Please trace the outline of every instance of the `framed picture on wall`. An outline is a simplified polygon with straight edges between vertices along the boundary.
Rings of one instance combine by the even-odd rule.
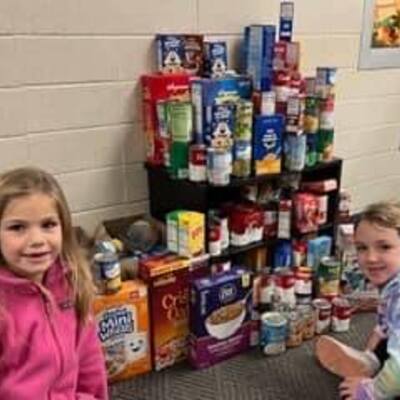
[[[397,68],[400,67],[400,0],[364,0],[364,9],[360,48],[359,69]]]

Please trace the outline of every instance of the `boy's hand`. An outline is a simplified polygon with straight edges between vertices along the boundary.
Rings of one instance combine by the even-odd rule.
[[[357,389],[361,381],[365,381],[365,377],[350,377],[345,379],[344,379],[340,385],[339,386],[339,390],[341,399],[346,400],[357,400],[356,395]]]

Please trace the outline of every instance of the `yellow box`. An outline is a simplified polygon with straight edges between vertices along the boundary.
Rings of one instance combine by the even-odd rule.
[[[100,295],[96,297],[93,305],[94,313],[97,324],[97,330],[102,346],[106,361],[108,378],[112,382],[130,378],[138,374],[144,373],[151,370],[151,355],[149,337],[149,324],[148,293],[147,286],[141,281],[136,280],[123,282],[122,287],[117,293],[110,295]]]
[[[190,211],[181,211],[178,216],[178,254],[187,257],[191,257],[202,254],[205,249],[205,216],[201,213]]]

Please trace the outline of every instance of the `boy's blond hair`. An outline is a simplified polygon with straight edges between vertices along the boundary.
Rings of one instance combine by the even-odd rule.
[[[400,203],[391,201],[387,201],[385,202],[380,202],[374,203],[366,207],[363,213],[362,213],[358,222],[365,221],[383,227],[396,229],[400,235]]]
[[[68,275],[69,282],[73,293],[75,308],[81,322],[85,321],[89,314],[90,307],[94,294],[94,288],[87,259],[85,257],[82,250],[78,244],[73,229],[71,215],[65,196],[60,186],[54,177],[50,174],[40,169],[32,167],[27,167],[10,170],[0,175],[0,221],[9,202],[16,198],[26,196],[37,193],[42,193],[51,197],[55,202],[58,214],[61,222],[62,240],[61,260],[67,263],[70,272]],[[5,261],[0,250],[0,262],[5,263]]]

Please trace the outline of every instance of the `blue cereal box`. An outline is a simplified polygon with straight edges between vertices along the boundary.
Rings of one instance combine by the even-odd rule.
[[[164,74],[179,73],[184,72],[190,75],[201,75],[203,72],[204,46],[204,39],[203,35],[197,34],[157,34],[156,37],[157,59],[158,71]]]
[[[227,47],[226,42],[222,41],[216,41],[214,42],[205,42],[205,74],[210,77],[215,78],[221,77],[225,75],[227,68]]]
[[[206,135],[206,144],[207,144],[216,149],[230,149],[233,144],[233,134],[235,130],[236,105],[233,103],[220,104],[222,105],[214,104],[212,107],[212,114],[211,131],[210,135]]]
[[[268,91],[271,89],[273,68],[272,69],[276,31],[275,25],[251,25],[245,27],[244,43],[245,63],[245,73],[253,78],[254,89],[258,91]]]
[[[238,353],[246,350],[250,346],[252,295],[252,278],[250,272],[244,268],[235,267],[230,271],[194,281],[191,290],[190,316],[189,360],[195,368],[204,368],[226,359]]]
[[[183,63],[185,58],[184,39],[183,35],[173,35],[157,34],[156,39],[157,57],[158,71],[166,74],[181,73],[184,71]]]
[[[235,103],[240,99],[250,99],[252,89],[250,78],[241,76],[236,77],[226,77],[217,79],[205,78],[192,79],[191,84],[192,101],[194,108],[195,119],[194,122],[195,133],[203,141],[207,141],[207,137],[211,137],[212,125],[213,106],[230,103]]]
[[[281,169],[282,143],[282,139],[284,127],[284,116],[278,114],[270,116],[259,115],[255,117],[254,136],[254,153],[255,173],[256,175],[272,173],[279,173]]]

